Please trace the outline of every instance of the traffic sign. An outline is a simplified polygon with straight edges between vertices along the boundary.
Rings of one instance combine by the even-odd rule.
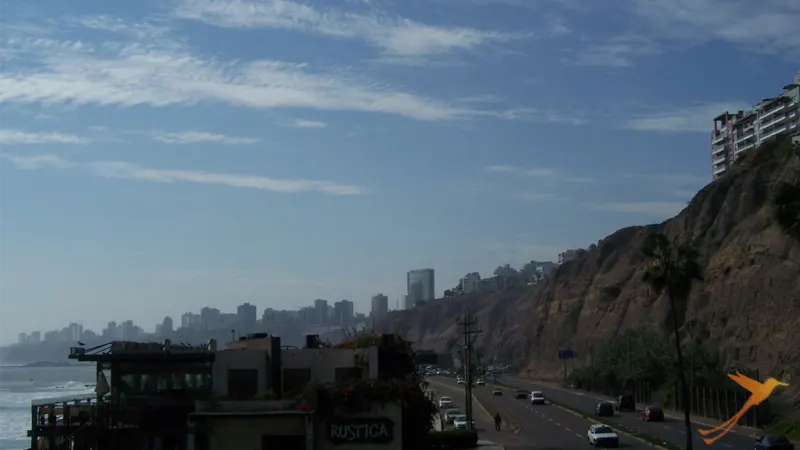
[[[558,353],[558,359],[561,360],[572,359],[576,356],[574,351],[572,350],[559,350]]]

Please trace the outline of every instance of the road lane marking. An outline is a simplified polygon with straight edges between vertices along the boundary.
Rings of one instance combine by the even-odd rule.
[[[722,444],[725,446],[729,448],[731,448],[733,447],[729,444]]]
[[[576,436],[580,438],[582,437],[582,435],[577,433],[576,432]]]
[[[572,430],[570,428],[564,427],[567,431],[572,432]]]

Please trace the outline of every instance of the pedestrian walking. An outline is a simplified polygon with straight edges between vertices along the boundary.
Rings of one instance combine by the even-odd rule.
[[[498,413],[496,413],[494,417],[495,427],[496,431],[501,431],[501,424],[502,420],[500,414]]]

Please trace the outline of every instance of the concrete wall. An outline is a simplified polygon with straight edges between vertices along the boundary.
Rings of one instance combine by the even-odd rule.
[[[249,350],[228,350],[218,351],[215,356],[215,361],[212,368],[212,390],[215,395],[223,397],[227,395],[228,383],[228,370],[235,369],[255,369],[259,372],[258,383],[258,391],[259,393],[269,389],[269,354],[267,351]]]
[[[370,379],[378,379],[378,351],[377,347],[365,349],[333,349],[329,348],[313,349],[283,350],[281,354],[284,369],[311,369],[312,379],[320,383],[335,383],[335,368],[350,368],[358,366],[360,361],[368,362],[369,367],[365,374]]]

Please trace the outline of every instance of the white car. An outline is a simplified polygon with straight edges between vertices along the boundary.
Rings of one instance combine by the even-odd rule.
[[[477,380],[476,381],[476,386],[484,386],[486,383],[484,379],[480,378]]]
[[[460,377],[458,377],[457,380],[457,384],[462,385],[460,384],[465,384],[465,382],[464,378]]]
[[[453,421],[453,425],[455,430],[466,430],[467,428],[467,416],[462,414],[463,415],[458,415],[454,416]],[[473,424],[473,429],[475,424],[473,420],[472,426]]]
[[[598,447],[602,447],[619,448],[619,436],[610,426],[603,424],[594,424],[590,426],[587,435],[589,444]]]
[[[450,408],[445,411],[444,416],[444,421],[446,424],[450,424],[454,422],[454,419],[456,416],[463,415],[463,412],[458,408]]]
[[[441,397],[439,400],[439,409],[448,407],[452,405],[452,401],[450,397]]]
[[[545,399],[543,393],[539,391],[532,391],[530,395],[530,400],[531,404],[545,404]]]

